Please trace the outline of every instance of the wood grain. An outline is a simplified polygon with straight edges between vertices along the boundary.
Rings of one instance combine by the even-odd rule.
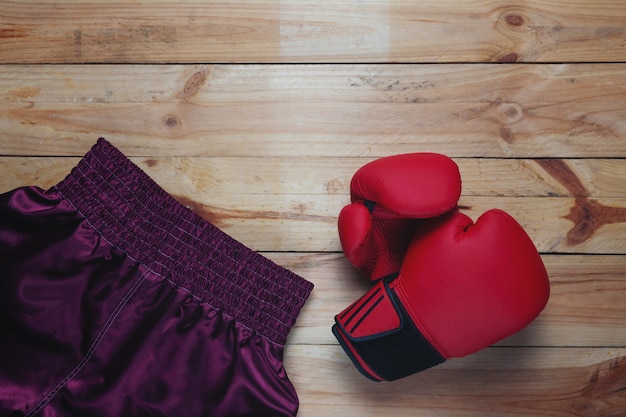
[[[626,12],[622,1],[526,1],[515,5],[505,1],[468,0],[456,3],[452,11],[447,3],[432,0],[417,2],[407,0],[369,1],[348,0],[318,3],[299,1],[155,1],[22,0],[0,2],[0,63],[119,63],[274,62],[606,62],[623,61],[626,54],[624,46]]]
[[[180,201],[230,234],[255,249],[263,251],[341,251],[336,228],[337,216],[342,207],[349,202],[349,181],[353,173],[370,158],[340,158],[326,159],[314,157],[284,158],[174,158],[143,158],[135,157],[134,161]],[[557,160],[556,167],[548,168],[545,160],[471,159],[458,159],[464,183],[460,205],[462,210],[475,220],[488,209],[499,208],[508,211],[522,224],[541,252],[594,253],[625,254],[626,249],[626,163],[622,160]],[[0,181],[0,189],[7,190],[23,185],[36,184],[46,188],[61,180],[76,162],[78,158],[23,158],[5,157],[0,159],[5,174]]]
[[[454,360],[396,382],[388,383],[376,383],[363,378],[347,360],[339,347],[334,346],[290,346],[286,353],[286,367],[300,396],[301,406],[298,417],[329,416],[376,416],[387,415],[396,417],[431,416],[557,416],[562,417],[595,416],[623,416],[626,402],[626,350],[622,348],[574,349],[550,348],[490,348],[469,357]]]
[[[348,199],[350,181],[355,171],[375,158],[342,157],[328,158],[303,156],[290,157],[129,157],[132,161],[157,180],[159,184],[173,192],[178,189],[187,198],[201,203],[231,197],[236,201],[240,196],[269,194],[273,195],[336,196]],[[513,159],[491,158],[453,158],[461,173],[463,185],[462,195],[469,197],[560,197],[626,198],[626,161],[622,159]],[[37,185],[43,188],[48,188],[60,181],[78,161],[81,157],[0,157],[0,165],[5,169],[0,180],[0,192],[25,185]]]
[[[98,136],[105,136],[129,155],[210,156],[377,156],[416,151],[434,151],[457,157],[559,158],[564,157],[626,157],[626,109],[626,73],[622,64],[600,65],[380,65],[294,66],[290,65],[144,66],[91,66],[86,70],[72,66],[0,66],[0,123],[3,133],[0,143],[0,155],[83,155]]]

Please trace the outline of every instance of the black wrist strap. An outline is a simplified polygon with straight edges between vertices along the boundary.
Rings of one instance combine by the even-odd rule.
[[[393,329],[378,333],[356,336],[345,328],[338,315],[332,330],[341,345],[359,371],[372,380],[396,380],[421,371],[444,362],[445,358],[436,351],[415,325],[393,291],[389,286],[387,280],[380,284],[384,287],[384,296],[390,301],[398,316],[394,321],[396,324]],[[388,318],[384,316],[376,317],[377,310],[373,308],[366,313],[373,316],[369,318],[384,320]],[[368,297],[373,289],[362,297]],[[353,305],[357,307],[361,305],[358,301]]]

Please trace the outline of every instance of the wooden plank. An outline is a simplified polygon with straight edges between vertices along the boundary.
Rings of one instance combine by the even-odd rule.
[[[526,65],[460,64],[396,65],[392,64],[238,65],[234,64],[200,65],[19,65],[0,67],[0,82],[3,100],[20,103],[25,107],[32,107],[33,100],[42,105],[46,103],[108,104],[121,103],[178,103],[182,102],[223,104],[238,103],[271,103],[276,101],[322,103],[336,102],[345,103],[361,102],[372,103],[439,103],[446,104],[476,102],[500,104],[521,99],[544,106],[601,97],[615,104],[626,89],[623,83],[626,63],[609,64],[542,64]]]
[[[227,232],[257,250],[272,251],[340,251],[336,228],[337,216],[343,206],[349,202],[349,182],[353,173],[369,159],[357,158],[322,159],[321,158],[132,158],[159,184],[183,203]],[[594,253],[626,253],[626,191],[622,185],[626,177],[626,163],[622,160],[557,160],[551,161],[458,159],[464,183],[460,205],[462,210],[475,220],[484,212],[493,208],[501,208],[512,214],[526,229],[541,252]],[[39,185],[46,188],[61,180],[77,162],[79,158],[29,158],[5,157],[0,160],[4,174],[0,182],[0,189],[4,191],[23,185]]]
[[[297,390],[301,403],[298,417],[329,416],[372,416],[391,415],[398,417],[467,416],[471,417],[500,416],[623,416],[626,408],[626,349],[502,348],[490,348],[468,357],[448,362],[436,367],[391,383],[369,381],[358,373],[338,346],[298,346],[288,346],[285,355],[286,369]]]
[[[408,0],[366,1],[350,0],[314,3],[297,0],[265,1],[240,0],[234,1],[126,1],[49,0],[31,1],[13,1],[0,2],[0,63],[15,63],[276,62],[593,62],[623,61],[626,55],[624,45],[626,12],[622,1],[527,1],[517,6],[505,1],[467,0],[455,3],[453,11],[448,3],[433,0],[416,2]]]
[[[626,268],[626,255],[542,255],[549,275],[551,286],[550,301],[542,313],[529,327],[497,344],[501,346],[604,347],[626,347]],[[336,340],[330,331],[336,315],[367,291],[370,283],[352,267],[342,254],[309,254],[265,253],[274,261],[290,269],[314,283],[315,288],[305,306],[289,338],[289,344],[337,344]]]
[[[457,157],[626,157],[626,64],[599,65],[405,65],[273,66],[268,65],[168,66],[83,66],[6,66],[0,68],[0,155],[83,155],[99,135],[107,137],[129,155],[170,156],[377,156],[418,151],[434,151]]]
[[[221,199],[236,195],[328,195],[348,197],[351,177],[362,166],[377,158],[264,157],[129,157],[163,187],[173,190],[180,190],[191,199],[209,202],[217,196]],[[454,158],[461,172],[464,196],[569,197],[612,198],[626,198],[626,159],[561,159],[547,160],[483,158]],[[7,190],[21,186],[35,184],[43,188],[48,188],[62,180],[79,161],[80,157],[0,157],[3,175],[0,179],[0,190]],[[205,193],[211,194],[206,200],[197,197]]]

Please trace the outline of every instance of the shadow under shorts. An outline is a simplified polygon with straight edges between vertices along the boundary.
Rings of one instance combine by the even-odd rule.
[[[244,246],[175,200],[107,141],[101,138],[65,179],[47,192],[37,187],[24,187],[0,195],[0,416],[112,416],[121,417],[144,416],[296,416],[299,400],[282,364],[285,340],[312,288],[311,283]]]

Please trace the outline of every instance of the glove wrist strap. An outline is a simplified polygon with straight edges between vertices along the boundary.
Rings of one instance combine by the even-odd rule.
[[[363,296],[335,318],[336,323],[332,329],[334,334],[347,354],[359,371],[369,378],[376,381],[384,380],[392,381],[426,369],[444,362],[445,358],[428,342],[413,322],[389,285],[396,276],[391,276],[379,281]]]

